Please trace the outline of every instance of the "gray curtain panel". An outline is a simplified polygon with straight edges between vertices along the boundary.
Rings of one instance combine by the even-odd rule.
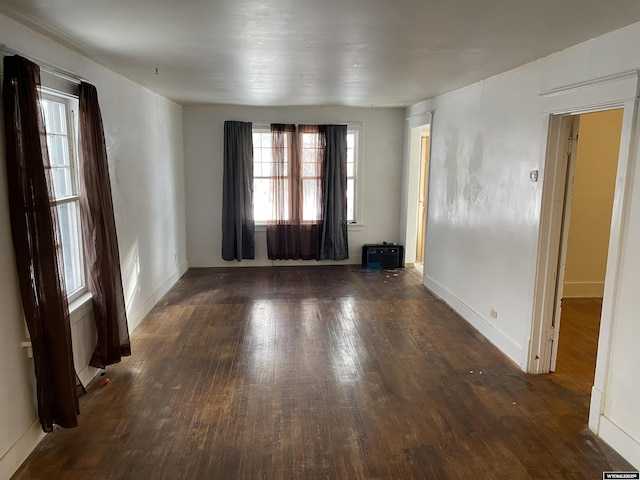
[[[321,132],[325,133],[325,158],[322,182],[322,197],[323,207],[322,214],[323,222],[320,237],[319,260],[341,260],[349,258],[347,232],[347,196],[346,192],[347,184],[347,125],[324,125],[319,127]]]
[[[223,188],[222,241],[222,256],[224,260],[229,261],[255,258],[255,225],[253,213],[253,157],[252,122],[226,121],[224,125],[224,163]]]
[[[101,115],[96,88],[92,85],[82,82],[79,87],[79,147],[81,162],[79,187],[84,251],[88,273],[88,287],[93,297],[93,313],[97,331],[97,344],[89,365],[100,368],[119,362],[122,356],[130,355],[131,351],[123,290],[118,243],[114,215],[106,146]]]
[[[6,56],[4,60],[4,72],[3,93],[10,220],[23,308],[32,344],[36,382],[38,416],[44,432],[52,432],[54,424],[67,428],[77,426],[77,416],[79,412],[67,300],[62,273],[64,269],[57,247],[59,234],[56,210],[52,205],[53,191],[49,167],[44,119],[40,106],[40,69],[37,65],[20,56]]]

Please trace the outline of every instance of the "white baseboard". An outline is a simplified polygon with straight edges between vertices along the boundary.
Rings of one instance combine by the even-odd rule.
[[[425,274],[423,278],[423,282],[425,286],[444,301],[493,344],[522,369],[527,367],[520,364],[523,357],[523,348],[502,332],[494,325],[483,317],[447,288]]]
[[[173,273],[168,276],[152,294],[148,296],[136,310],[136,311],[128,315],[128,319],[129,333],[133,332],[146,316],[153,308],[157,303],[182,276],[187,271],[188,267],[187,261],[183,261]]]
[[[594,433],[598,434],[601,416],[603,409],[603,400],[604,396],[602,391],[594,385],[591,390],[590,406],[589,413],[589,419],[588,423],[589,427]]]
[[[637,469],[640,470],[640,443],[628,434],[604,415],[601,415],[599,423],[599,430],[597,433],[601,438]]]
[[[356,258],[349,256],[352,258],[340,261],[325,260],[321,261],[309,260],[270,260],[266,258],[250,260],[235,261],[226,261],[219,257],[193,257],[188,259],[189,267],[194,268],[225,267],[260,267],[283,266],[314,266],[337,265],[361,265],[360,258]]]
[[[98,374],[102,370],[97,368],[87,365],[82,369],[77,374],[83,386],[87,387],[91,382]]]
[[[600,298],[603,296],[604,288],[604,282],[565,282],[563,286],[563,298]]]
[[[10,448],[0,459],[0,478],[9,479],[18,469],[45,436],[46,435],[42,430],[39,420],[36,420]]]

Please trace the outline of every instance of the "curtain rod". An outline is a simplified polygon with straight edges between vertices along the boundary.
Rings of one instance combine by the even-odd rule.
[[[364,122],[343,122],[340,121],[336,122],[330,122],[332,123],[324,122],[293,122],[293,124],[298,125],[325,125],[327,124],[346,125],[349,127],[364,127]],[[258,126],[269,126],[273,123],[290,123],[288,122],[276,122],[252,121],[251,124]],[[274,109],[280,107],[273,107]]]
[[[1,45],[3,57],[10,55],[18,55],[28,59],[33,62],[39,65],[40,70],[70,82],[78,84],[82,82],[87,82],[87,80],[71,71],[62,68],[48,62],[23,53],[18,50],[6,45]]]

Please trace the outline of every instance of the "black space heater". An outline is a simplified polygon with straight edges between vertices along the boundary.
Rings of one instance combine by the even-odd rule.
[[[381,244],[365,244],[362,248],[362,267],[369,269],[396,268],[400,268],[404,267],[404,249],[402,245],[391,243],[383,243]]]

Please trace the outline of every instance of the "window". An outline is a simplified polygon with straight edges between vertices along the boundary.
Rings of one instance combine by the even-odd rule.
[[[254,220],[265,223],[272,218],[273,209],[271,200],[272,182],[272,174],[275,170],[272,156],[271,145],[271,132],[267,129],[253,129],[253,147],[254,177],[253,186]]]
[[[318,133],[301,132],[300,137],[302,158],[301,159],[302,203],[302,217],[303,221],[315,221],[321,219],[320,200],[322,187],[321,182],[322,178],[321,176],[322,160],[320,156],[321,149],[319,144],[320,138]]]
[[[77,133],[77,120],[75,116],[77,109],[77,99],[42,90],[42,109],[44,114],[47,137],[47,142],[54,198],[53,203],[57,211],[61,243],[58,247],[62,252],[64,269],[63,273],[68,300],[72,301],[78,298],[85,290],[85,271],[82,248],[82,240],[80,226],[80,214],[77,173],[78,169],[76,131]]]
[[[356,207],[356,176],[357,164],[356,160],[358,151],[358,142],[359,132],[355,130],[348,130],[347,135],[347,221],[350,223],[355,223],[357,219],[355,211]]]
[[[260,223],[265,223],[272,219],[273,212],[271,196],[272,183],[272,176],[274,169],[272,154],[271,134],[269,128],[259,127],[253,128],[254,180],[253,184],[254,220]],[[299,138],[302,154],[303,210],[303,220],[308,221],[318,220],[320,214],[315,207],[315,201],[316,195],[320,195],[321,187],[321,176],[319,159],[317,154],[318,148],[318,134],[314,133],[302,132]],[[359,219],[358,210],[359,204],[357,195],[358,187],[357,177],[359,164],[361,129],[349,127],[347,134],[347,219],[349,223],[356,223]],[[286,145],[290,142],[285,142],[285,158],[287,158]]]

